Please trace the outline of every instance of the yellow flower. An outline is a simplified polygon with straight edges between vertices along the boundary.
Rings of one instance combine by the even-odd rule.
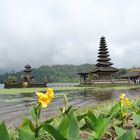
[[[129,99],[126,97],[124,101],[125,104],[129,106],[131,106]]]
[[[49,96],[40,92],[35,93],[37,94],[38,98],[38,102],[41,103],[42,107],[42,108],[47,107],[48,103],[50,102],[50,98],[48,97]]]
[[[122,114],[123,117],[126,117],[127,115],[126,111],[125,113],[124,111]]]
[[[48,95],[52,100],[54,97],[54,92],[52,88],[48,88],[46,94],[48,94]]]
[[[42,108],[47,107],[48,103],[50,103],[53,98],[54,98],[54,94],[53,89],[49,88],[47,92],[45,94],[41,92],[36,92],[36,93],[38,97],[38,101],[42,106]]]
[[[119,95],[120,100],[123,100],[125,96],[125,94],[123,93]]]

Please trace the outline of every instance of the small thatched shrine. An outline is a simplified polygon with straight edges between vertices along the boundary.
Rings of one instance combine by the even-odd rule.
[[[140,83],[140,68],[136,68],[134,67],[130,69],[129,68],[128,72],[121,77],[123,79],[127,79],[128,83]]]
[[[32,73],[31,67],[28,63],[25,67],[24,71],[23,72],[23,76],[21,76],[21,78],[20,82],[18,82],[14,80],[7,80],[4,84],[4,88],[24,88],[39,87],[46,87],[47,86],[47,82],[45,82],[39,83],[35,82],[34,76],[30,73]]]

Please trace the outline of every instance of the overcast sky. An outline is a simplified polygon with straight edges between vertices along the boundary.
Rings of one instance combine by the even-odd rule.
[[[111,59],[115,67],[127,67],[129,68],[135,66],[140,68],[140,0],[0,0],[0,69],[19,70],[23,69],[24,65],[29,64],[33,67],[38,67],[42,65],[65,64],[80,64],[89,63],[93,64],[96,63],[98,50],[99,46],[100,37],[105,36]]]

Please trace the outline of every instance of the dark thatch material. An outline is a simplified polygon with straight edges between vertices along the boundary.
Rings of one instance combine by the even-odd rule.
[[[118,71],[119,70],[113,67],[110,67],[114,64],[110,62],[111,58],[110,60],[109,55],[110,57],[108,49],[106,44],[105,37],[101,37],[100,42],[99,50],[98,55],[99,53],[96,66],[96,69],[92,70],[91,73],[98,74],[98,76],[102,79],[110,79],[112,78],[112,74]]]
[[[129,72],[122,76],[121,78],[129,78],[140,77],[140,72],[138,71],[133,71]]]
[[[78,73],[80,75],[86,75],[90,73],[91,72],[83,71]]]
[[[119,70],[113,67],[99,67],[94,70],[90,72],[92,73],[103,72],[117,72]]]

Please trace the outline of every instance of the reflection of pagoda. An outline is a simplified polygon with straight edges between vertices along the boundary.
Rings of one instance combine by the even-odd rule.
[[[34,77],[35,76],[31,75],[31,67],[28,63],[25,67],[24,73],[22,79],[23,77],[23,82],[34,82]]]
[[[103,80],[107,80],[112,79],[113,72],[114,73],[118,71],[119,70],[113,67],[110,67],[114,64],[110,62],[111,59],[109,58],[108,49],[106,44],[105,37],[101,37],[100,42],[99,50],[98,55],[99,53],[96,66],[96,69],[92,71],[93,74],[97,74],[99,79]]]

